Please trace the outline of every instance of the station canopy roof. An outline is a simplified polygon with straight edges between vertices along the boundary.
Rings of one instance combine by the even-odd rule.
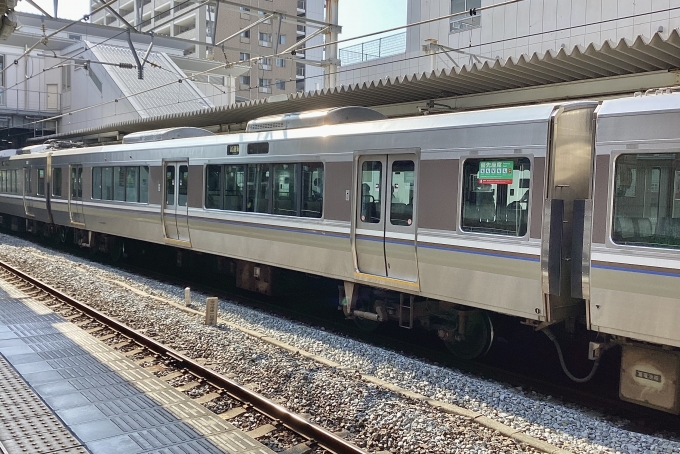
[[[50,138],[79,138],[114,132],[125,134],[138,131],[181,126],[206,127],[217,125],[240,124],[262,116],[343,106],[362,106],[375,108],[411,102],[450,99],[465,96],[500,93],[539,87],[551,88],[575,82],[603,81],[616,77],[660,72],[669,74],[680,67],[680,36],[675,29],[665,38],[658,32],[651,39],[639,37],[633,42],[623,39],[617,43],[608,41],[601,45],[577,46],[569,50],[549,51],[544,54],[523,55],[518,58],[501,59],[425,73],[389,78],[358,84],[289,95],[283,100],[275,102],[280,96],[229,105],[117,123],[32,139],[30,141],[40,141]],[[611,95],[613,88],[603,88],[613,84],[600,84],[601,95]],[[538,101],[529,98],[519,102],[529,103]]]

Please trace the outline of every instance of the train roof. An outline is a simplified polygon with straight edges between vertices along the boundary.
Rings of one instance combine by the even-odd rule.
[[[676,92],[674,88],[664,88],[666,89],[649,90],[645,93],[636,93],[634,96],[603,101],[601,106],[598,111],[598,118],[605,118],[611,116],[634,115],[642,115],[650,113],[666,112],[671,111],[680,111],[680,93]]]
[[[449,128],[470,128],[500,125],[534,124],[549,121],[552,113],[557,106],[567,106],[584,105],[583,101],[569,103],[553,103],[480,110],[388,119],[331,125],[325,125],[293,129],[281,129],[186,138],[160,142],[146,142],[130,144],[117,144],[86,148],[53,151],[53,157],[71,154],[89,153],[103,151],[116,152],[136,149],[145,150],[158,148],[161,143],[163,148],[172,149],[226,144],[260,142],[275,142],[281,140],[301,139],[322,137],[326,138],[335,137],[422,131]]]

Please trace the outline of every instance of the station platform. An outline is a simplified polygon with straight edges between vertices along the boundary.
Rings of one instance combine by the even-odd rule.
[[[124,356],[5,282],[0,281],[0,452],[29,454],[81,454],[192,453],[272,454],[272,451]]]

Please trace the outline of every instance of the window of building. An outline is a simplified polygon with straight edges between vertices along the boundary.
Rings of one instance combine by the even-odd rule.
[[[261,66],[263,70],[271,70],[272,60],[272,58],[271,57],[267,57],[265,58],[261,58],[260,61]]]
[[[271,47],[272,39],[272,35],[269,33],[259,32],[259,44],[262,46],[267,47]]]
[[[276,66],[282,68],[286,66],[286,59],[284,58],[276,58]]]
[[[250,38],[250,30],[246,30],[242,32],[241,31],[240,36],[243,38]]]
[[[240,84],[245,85],[250,85],[250,76],[240,76],[239,79]]]
[[[480,26],[481,22],[480,11],[474,16],[470,16],[469,14],[456,16],[450,19],[450,31],[451,33]],[[481,7],[481,0],[451,0],[451,14],[466,12],[468,12],[472,9],[479,8]]]
[[[285,90],[286,88],[286,81],[284,80],[276,80],[276,88],[281,90]]]
[[[250,53],[242,52],[240,52],[240,61],[247,61],[251,59]]]
[[[530,162],[528,158],[507,158],[467,159],[463,167],[463,201],[461,223],[462,231],[515,236],[524,236],[527,230],[529,194],[530,186]]]
[[[260,93],[261,92],[268,93],[272,92],[270,87],[271,83],[271,79],[266,79],[260,78],[259,81],[258,85]]]
[[[619,244],[669,248],[680,248],[680,153],[659,153],[657,154],[625,154],[617,157],[615,166],[612,240]]]
[[[52,170],[52,195],[58,197],[62,197],[62,169],[58,167],[54,167]]]
[[[286,43],[286,35],[279,35],[279,39],[278,40],[279,44],[281,44],[285,45]]]
[[[61,69],[62,75],[62,91],[67,91],[71,89],[71,65],[69,64],[64,64]]]
[[[304,64],[296,63],[296,76],[303,77],[305,76],[305,66]]]

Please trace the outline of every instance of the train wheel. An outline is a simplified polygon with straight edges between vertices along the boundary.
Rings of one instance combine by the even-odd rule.
[[[110,244],[108,245],[110,257],[114,262],[120,261],[124,254],[124,242],[122,238],[111,237],[110,240]]]
[[[66,227],[60,226],[58,229],[57,236],[61,244],[65,244],[69,242],[73,243],[72,236],[70,229]]]
[[[483,311],[475,310],[466,312],[464,327],[464,332],[459,334],[460,339],[445,340],[445,345],[454,356],[460,359],[469,360],[483,356],[488,352],[493,342],[494,332],[492,323],[487,313]]]

